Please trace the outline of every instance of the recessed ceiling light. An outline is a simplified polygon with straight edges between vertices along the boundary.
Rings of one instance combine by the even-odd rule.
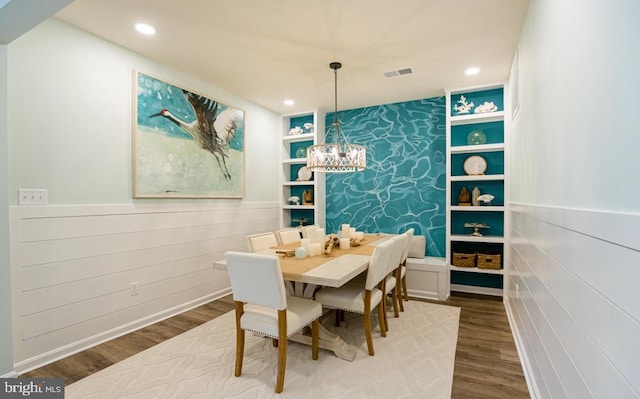
[[[295,104],[294,100],[289,99],[285,99],[284,101],[284,105],[291,106]]]
[[[135,25],[135,29],[139,32],[146,35],[153,35],[156,33],[156,29],[153,27],[147,24],[143,23],[136,23]]]
[[[481,70],[477,67],[469,67],[465,72],[465,74],[469,76],[478,74],[480,71]]]

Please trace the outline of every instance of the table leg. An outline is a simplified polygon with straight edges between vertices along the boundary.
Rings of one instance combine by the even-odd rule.
[[[356,358],[357,348],[346,343],[339,335],[335,334],[327,329],[322,324],[320,325],[319,340],[319,347],[328,350],[333,351],[335,355],[344,360],[352,361]],[[299,333],[289,337],[289,340],[311,346],[311,336],[304,333]]]
[[[319,336],[319,347],[328,350],[333,351],[339,358],[350,361],[354,360],[357,352],[357,348],[348,344],[338,335],[329,330],[320,323]],[[307,284],[296,282],[293,286],[294,295],[307,298],[312,298],[317,286],[312,284]],[[309,327],[302,332],[289,337],[289,340],[311,346],[311,337]],[[331,311],[327,314],[333,314]],[[327,317],[326,313],[323,317]]]

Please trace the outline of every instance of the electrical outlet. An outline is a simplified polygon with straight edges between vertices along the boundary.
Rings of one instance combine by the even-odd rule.
[[[19,189],[19,205],[48,205],[48,194],[46,189]]]
[[[136,281],[130,283],[129,292],[130,290],[130,295],[133,296],[138,295],[138,282]]]

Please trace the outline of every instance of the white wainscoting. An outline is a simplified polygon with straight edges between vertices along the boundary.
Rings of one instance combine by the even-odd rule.
[[[512,204],[510,208],[512,225],[510,243],[509,286],[504,300],[532,395],[538,398],[640,398],[640,339],[640,218],[639,214],[617,213]]]
[[[246,236],[253,233],[278,230],[280,221],[279,203],[251,203],[222,200],[218,203],[175,205],[102,205],[80,206],[10,207],[10,226],[15,370],[21,373],[179,313],[230,293],[230,286],[226,272],[213,269],[213,262],[223,257],[226,250],[246,251]],[[136,284],[137,294],[132,295],[131,283]]]

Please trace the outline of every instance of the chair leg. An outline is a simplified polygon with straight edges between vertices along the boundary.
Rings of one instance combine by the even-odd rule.
[[[364,307],[364,325],[366,341],[367,343],[368,353],[370,356],[374,356],[374,352],[372,335],[371,328],[371,290],[365,290]],[[384,328],[382,328],[383,334],[384,332]],[[380,327],[383,327],[382,323]]]
[[[384,313],[384,309],[381,302],[381,304],[379,304],[377,308],[378,310],[378,315],[381,333],[381,337],[386,337],[386,332],[388,329],[388,325],[384,325],[384,319],[383,315]]]
[[[405,301],[409,301],[409,299],[407,287],[406,274],[405,275],[402,279],[402,286],[403,290],[404,298]]]
[[[283,390],[285,374],[286,365],[287,345],[287,328],[286,309],[278,311],[278,328],[279,332],[278,345],[278,360],[277,377],[275,391],[277,393],[281,393]]]
[[[394,317],[398,318],[399,316],[399,306],[398,299],[399,295],[398,286],[399,282],[400,281],[396,280],[396,285],[392,291],[391,294],[392,303],[394,312]]]
[[[387,307],[386,300],[386,294],[384,294],[386,291],[386,280],[385,282],[384,278],[380,284],[379,289],[382,291],[383,295],[380,306],[382,307],[382,311],[384,324],[384,332],[388,331]]]
[[[313,360],[317,360],[318,358],[319,340],[319,323],[320,325],[319,319],[317,319],[313,321],[312,326],[312,358]]]
[[[404,312],[404,308],[402,298],[402,292],[400,284],[401,280],[406,283],[406,279],[402,279],[401,276],[401,267],[399,267],[396,271],[396,282],[397,286],[396,287],[397,291],[396,294],[398,299],[399,307],[401,312]]]
[[[243,302],[235,302],[236,324],[236,349],[235,370],[234,375],[237,377],[241,375],[242,368],[243,362],[244,344],[245,340],[245,331],[241,329],[240,320],[243,313]]]

